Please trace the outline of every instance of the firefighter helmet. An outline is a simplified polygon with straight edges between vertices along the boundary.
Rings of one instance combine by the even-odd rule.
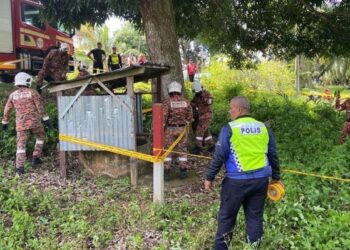
[[[67,52],[68,50],[68,44],[66,43],[61,43],[60,48],[59,50],[63,52]]]
[[[81,71],[87,70],[88,69],[88,65],[84,62],[80,62],[78,69]]]
[[[195,80],[192,85],[192,90],[196,93],[198,93],[202,91],[203,89],[203,88],[199,80]]]
[[[181,84],[176,81],[171,82],[168,86],[168,92],[169,94],[175,92],[180,93],[181,95],[181,91],[182,87]]]
[[[31,87],[32,81],[33,79],[31,78],[33,77],[28,74],[24,72],[19,72],[21,73],[16,74],[15,79],[15,86],[22,86]]]

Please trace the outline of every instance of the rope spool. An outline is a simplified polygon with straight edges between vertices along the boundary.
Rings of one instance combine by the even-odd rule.
[[[269,199],[275,202],[277,202],[281,200],[284,196],[285,194],[285,190],[283,184],[280,182],[273,182],[275,183],[270,183],[268,186],[268,190],[267,195]]]

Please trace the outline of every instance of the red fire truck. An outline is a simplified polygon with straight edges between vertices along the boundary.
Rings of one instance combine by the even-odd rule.
[[[58,47],[60,43],[64,42],[69,45],[69,54],[73,55],[73,44],[72,37],[73,33],[66,32],[61,25],[42,20],[39,12],[42,7],[40,1],[30,0],[0,0],[0,76],[3,81],[10,81],[15,73],[19,71],[26,71],[36,75],[42,66],[44,57],[48,53],[50,49]]]

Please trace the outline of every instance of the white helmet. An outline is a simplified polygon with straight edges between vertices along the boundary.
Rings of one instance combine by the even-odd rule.
[[[88,69],[88,65],[84,62],[80,62],[78,69],[81,71],[86,70]]]
[[[59,50],[63,52],[67,52],[68,50],[68,44],[66,43],[61,43]]]
[[[181,84],[176,81],[171,82],[168,86],[168,92],[169,94],[174,92],[181,93],[182,86],[181,85]]]
[[[15,86],[22,86],[31,87],[32,81],[33,79],[31,78],[33,77],[28,74],[24,72],[19,72],[21,73],[16,74],[15,79]]]
[[[198,81],[200,80],[195,80],[192,84],[192,90],[196,93],[198,93],[202,91],[203,89],[203,88],[200,82]]]

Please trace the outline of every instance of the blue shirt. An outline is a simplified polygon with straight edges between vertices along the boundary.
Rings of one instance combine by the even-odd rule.
[[[249,172],[240,172],[235,165],[231,165],[229,171],[227,168],[225,173],[226,177],[232,179],[254,179],[272,176],[272,179],[276,180],[280,180],[280,170],[278,157],[276,151],[276,146],[274,138],[271,131],[268,130],[269,135],[268,152],[267,151],[268,164],[264,168]],[[216,144],[215,151],[213,158],[208,169],[206,179],[210,181],[213,181],[216,175],[220,170],[222,165],[225,164],[232,155],[230,139],[232,135],[232,129],[228,126],[224,126],[221,130],[218,140]]]

